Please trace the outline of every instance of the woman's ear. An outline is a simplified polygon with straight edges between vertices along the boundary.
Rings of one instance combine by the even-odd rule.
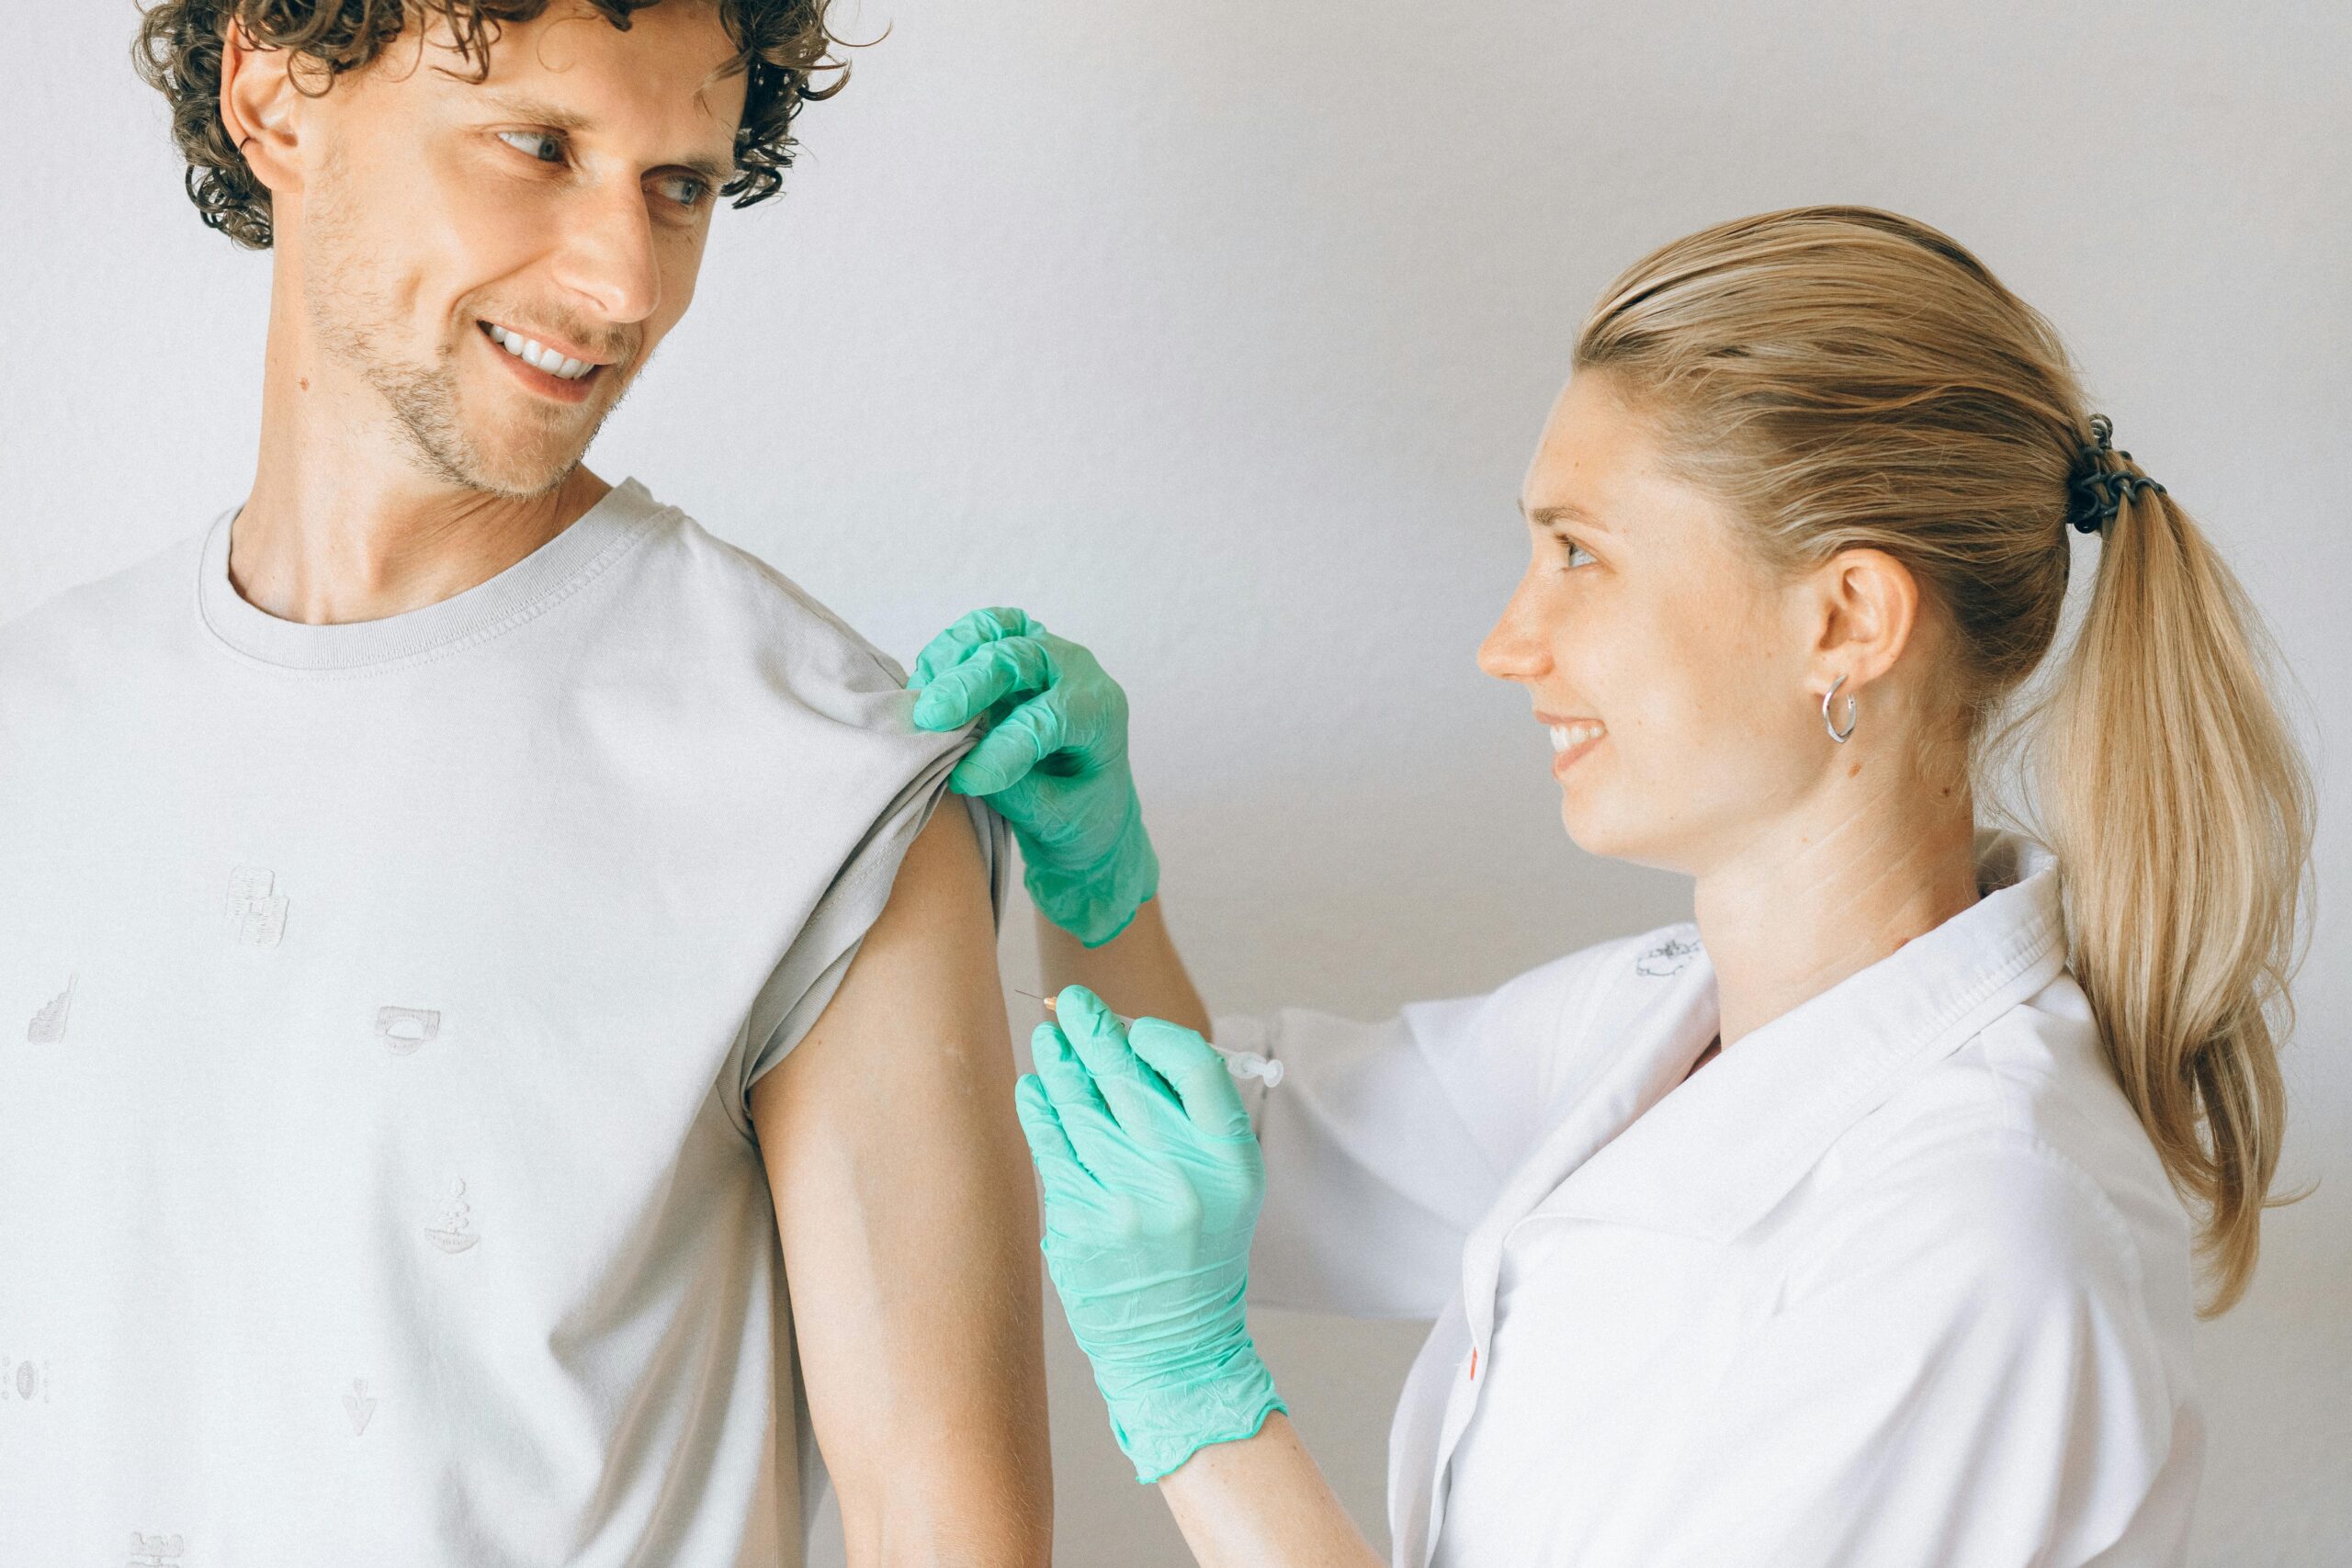
[[[1918,628],[1921,593],[1914,573],[1886,550],[1854,547],[1838,552],[1810,575],[1810,584],[1819,620],[1814,658],[1823,691],[1840,675],[1845,677],[1844,692],[1851,694],[1887,671],[1902,655]]]
[[[300,189],[300,109],[305,97],[293,75],[294,50],[259,46],[242,24],[232,19],[223,37],[219,111],[231,141],[238,147],[255,180],[276,197]]]

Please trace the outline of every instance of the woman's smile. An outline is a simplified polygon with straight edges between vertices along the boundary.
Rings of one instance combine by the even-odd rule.
[[[1607,735],[1606,726],[1593,718],[1565,718],[1539,713],[1537,716],[1549,729],[1554,752],[1553,770],[1555,777],[1565,778],[1568,770],[1590,752]]]

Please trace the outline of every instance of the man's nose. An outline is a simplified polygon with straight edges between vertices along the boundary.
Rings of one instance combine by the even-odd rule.
[[[580,204],[555,262],[556,281],[578,295],[584,305],[605,321],[633,323],[647,320],[661,305],[662,287],[651,220],[643,192],[633,182]]]
[[[1549,672],[1551,662],[1537,600],[1529,577],[1523,580],[1477,651],[1477,661],[1482,671],[1498,679],[1521,681],[1538,678]]]

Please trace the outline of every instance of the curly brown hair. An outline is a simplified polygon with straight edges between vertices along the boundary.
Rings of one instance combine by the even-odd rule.
[[[143,10],[132,56],[141,77],[166,95],[175,138],[189,164],[185,184],[204,222],[246,248],[266,249],[272,243],[270,193],[255,177],[221,121],[219,106],[224,39],[233,24],[263,47],[292,49],[323,94],[335,76],[368,66],[412,24],[436,16],[447,23],[458,55],[475,64],[477,82],[488,75],[490,49],[505,24],[530,22],[542,13],[549,0],[160,0]],[[736,175],[718,191],[742,208],[777,194],[792,157],[791,122],[804,102],[830,97],[846,82],[847,65],[831,53],[838,39],[827,29],[826,0],[715,0],[723,24],[738,52],[724,70],[747,73],[746,102],[735,141]],[[632,15],[660,0],[585,0],[617,29],[628,30]]]

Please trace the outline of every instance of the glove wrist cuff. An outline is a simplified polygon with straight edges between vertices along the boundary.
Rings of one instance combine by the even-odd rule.
[[[1133,920],[1140,907],[1157,894],[1160,866],[1142,818],[1138,798],[1130,791],[1126,818],[1108,852],[1091,865],[1072,871],[1032,860],[1025,864],[1023,881],[1034,903],[1054,922],[1091,949],[1103,946],[1123,931]]]
[[[1097,1379],[1109,1405],[1113,1433],[1135,1467],[1138,1483],[1153,1483],[1182,1466],[1200,1448],[1255,1436],[1270,1414],[1287,1410],[1254,1346],[1245,1335],[1239,1346],[1214,1369],[1175,1386],[1160,1383],[1115,1394]]]

